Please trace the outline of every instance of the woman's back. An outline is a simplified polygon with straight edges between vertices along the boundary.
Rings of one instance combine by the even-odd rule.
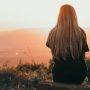
[[[49,34],[48,39],[46,43],[46,44],[51,50],[54,62],[55,62],[53,69],[52,67],[53,80],[56,82],[69,83],[74,84],[78,84],[82,83],[82,82],[86,76],[87,74],[87,68],[84,60],[85,56],[85,52],[89,51],[88,45],[87,44],[86,35],[84,31],[85,30],[82,30],[79,26],[77,22],[77,19],[75,11],[73,7],[69,5],[65,5],[61,7],[61,10],[59,15],[57,24],[54,29],[53,28]]]

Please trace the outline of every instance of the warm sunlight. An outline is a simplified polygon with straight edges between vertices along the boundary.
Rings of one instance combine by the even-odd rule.
[[[90,0],[0,0],[0,90],[85,90],[90,90],[90,9]]]

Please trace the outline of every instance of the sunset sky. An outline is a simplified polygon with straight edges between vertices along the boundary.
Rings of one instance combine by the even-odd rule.
[[[5,29],[16,28],[52,28],[56,23],[59,10],[61,5],[65,4],[66,3],[73,5],[75,8],[78,16],[79,22],[80,25],[85,28],[89,28],[90,26],[90,14],[89,10],[90,6],[90,0],[0,0],[0,29],[5,28]]]

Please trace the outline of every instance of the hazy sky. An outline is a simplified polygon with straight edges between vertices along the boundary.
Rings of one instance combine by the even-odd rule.
[[[66,3],[72,4],[75,7],[78,17],[79,24],[83,27],[87,28],[90,27],[90,0],[0,0],[0,28],[52,28],[56,23],[59,10],[60,6]]]

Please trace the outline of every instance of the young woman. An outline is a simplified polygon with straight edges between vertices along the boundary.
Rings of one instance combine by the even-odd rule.
[[[73,7],[69,5],[66,4],[61,7],[57,22],[56,26],[50,31],[48,38],[46,43],[47,47],[51,49],[51,52],[53,57],[54,65],[52,69],[52,71],[53,81],[56,82],[72,84],[81,84],[84,80],[87,75],[87,68],[85,62],[85,57],[88,58],[90,58],[90,54],[85,52],[89,52],[89,49],[87,43],[86,35],[84,31],[78,24],[76,13]]]

